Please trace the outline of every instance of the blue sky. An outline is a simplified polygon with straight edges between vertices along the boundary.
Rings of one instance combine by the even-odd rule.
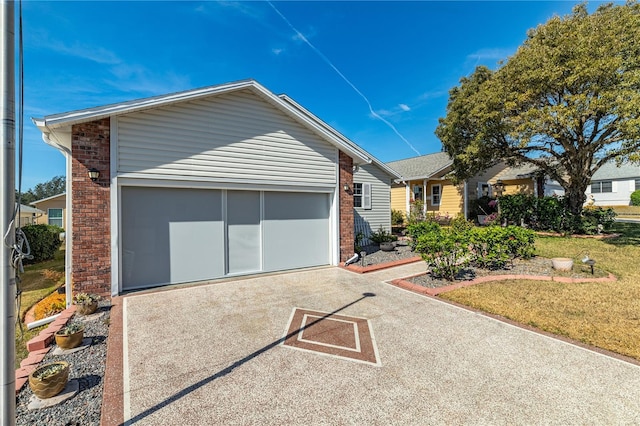
[[[252,77],[276,94],[285,93],[378,158],[385,162],[440,151],[441,145],[434,133],[439,117],[445,116],[449,90],[481,63],[494,69],[499,61],[508,58],[525,39],[527,30],[547,21],[551,16],[568,14],[576,2],[505,2],[447,2],[425,1],[398,2],[340,1],[308,2],[47,2],[27,1],[23,3],[25,117],[23,191],[66,171],[63,156],[45,144],[30,118],[245,79]],[[590,11],[600,3],[591,2]]]

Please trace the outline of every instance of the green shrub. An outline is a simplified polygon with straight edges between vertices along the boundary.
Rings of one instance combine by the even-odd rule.
[[[479,227],[472,229],[469,233],[469,241],[473,262],[478,266],[482,268],[503,268],[510,259],[508,246],[505,238],[505,234],[502,227],[498,226],[489,226],[487,227]]]
[[[396,241],[397,237],[390,232],[386,230],[381,226],[377,232],[373,232],[368,236],[369,240],[376,244],[379,244],[383,242],[389,242]]]
[[[416,251],[416,245],[419,238],[423,235],[433,233],[439,233],[442,229],[438,223],[430,221],[424,222],[410,222],[407,228],[407,233],[410,238],[409,244],[412,249]]]
[[[392,225],[403,225],[404,221],[404,214],[400,211],[392,208],[391,213],[391,219]]]
[[[637,190],[633,192],[630,197],[632,206],[640,206],[640,190]]]
[[[409,215],[408,218],[408,224],[414,223],[421,222],[425,220],[424,208],[424,204],[422,200],[416,200],[411,202]]]
[[[53,259],[56,252],[60,247],[62,243],[59,236],[63,229],[52,225],[39,224],[37,225],[28,225],[21,228],[25,235],[29,244],[31,253],[32,259],[25,260],[25,263],[35,263]]]
[[[467,232],[474,228],[474,222],[467,220],[463,215],[459,215],[450,221],[450,226],[454,232],[462,233]]]
[[[588,206],[583,209],[581,220],[581,227],[580,231],[586,234],[596,234],[608,229],[614,224],[616,215],[615,211],[611,208],[604,209],[601,207]]]
[[[432,231],[421,234],[417,239],[416,244],[416,251],[419,252],[427,264],[431,271],[432,275],[454,281],[457,275],[469,264],[469,241],[468,234],[456,232],[451,228],[432,228]]]
[[[506,226],[503,230],[510,257],[515,258],[522,258],[527,259],[532,258],[535,254],[535,234],[532,230],[523,228],[516,226]]]

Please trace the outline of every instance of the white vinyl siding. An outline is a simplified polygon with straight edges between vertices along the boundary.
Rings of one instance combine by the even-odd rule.
[[[390,189],[391,179],[385,172],[378,167],[372,164],[360,166],[358,171],[354,175],[354,182],[363,183],[363,188],[362,207],[355,207],[354,216],[356,223],[356,232],[361,230],[367,237],[372,231],[377,232],[381,226],[389,232],[391,229],[391,193]],[[370,191],[367,198],[365,186],[370,186]]]
[[[256,95],[247,91],[186,102],[176,105],[120,116],[117,120],[117,168],[119,176],[201,180],[212,180],[229,183],[287,185],[314,187],[330,187],[336,184],[336,167],[337,149],[278,110]]]

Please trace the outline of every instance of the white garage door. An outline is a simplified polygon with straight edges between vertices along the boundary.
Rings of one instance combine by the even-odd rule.
[[[122,187],[121,197],[122,290],[190,282],[264,271],[274,271],[330,264],[329,194],[303,193],[154,188],[144,187]]]

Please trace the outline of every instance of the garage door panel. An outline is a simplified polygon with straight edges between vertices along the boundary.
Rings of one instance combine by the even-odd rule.
[[[329,194],[264,192],[264,220],[263,224],[264,246],[264,271],[274,271],[329,264]]]
[[[261,271],[261,241],[260,234],[261,230],[260,221],[261,210],[260,205],[260,192],[252,191],[227,191],[227,227],[228,249],[228,273],[233,274]]]
[[[224,231],[221,206],[221,190],[176,189],[136,187],[124,187],[121,193],[122,216],[123,280],[122,286],[124,290],[164,284],[186,282],[224,276]]]

